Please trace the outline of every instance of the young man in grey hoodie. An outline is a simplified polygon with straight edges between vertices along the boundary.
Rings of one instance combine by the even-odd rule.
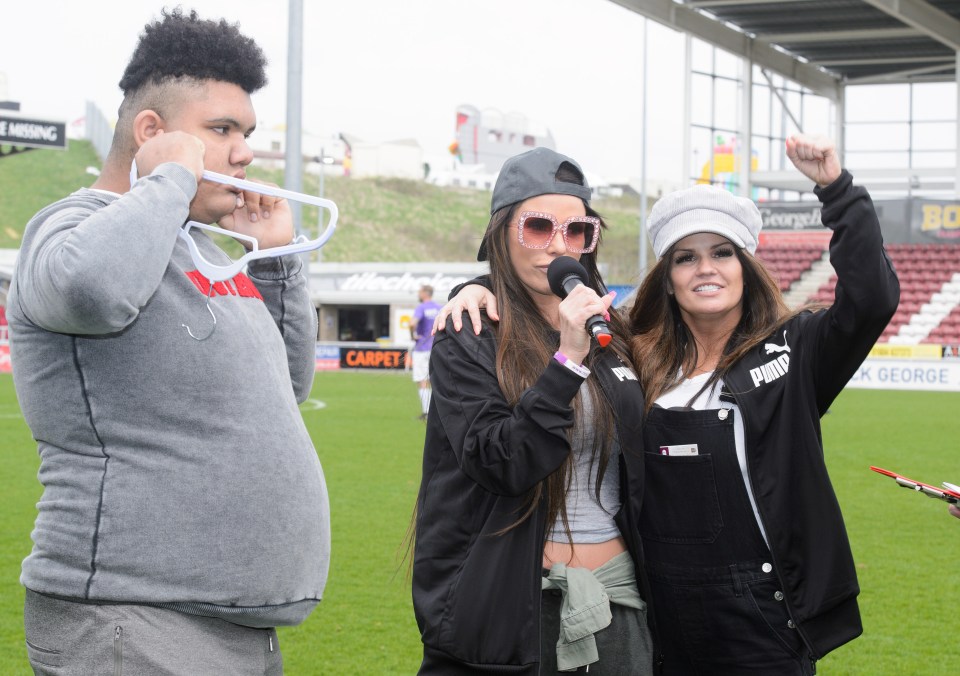
[[[314,373],[316,318],[298,256],[259,259],[232,279],[212,284],[198,271],[178,234],[187,219],[210,223],[257,238],[262,249],[290,243],[294,232],[287,202],[201,180],[204,169],[243,178],[253,155],[246,140],[257,122],[249,94],[265,85],[264,58],[258,46],[225,21],[206,21],[177,10],[148,25],[119,85],[125,94],[110,152],[97,182],[43,209],[27,224],[8,302],[14,379],[23,414],[38,444],[43,494],[21,580],[25,587],[25,632],[30,662],[37,674],[281,674],[282,662],[274,626],[299,624],[322,598],[330,558],[328,500],[323,472],[296,404],[308,397]],[[190,231],[204,257],[221,265],[229,260],[201,230]],[[139,179],[131,185],[130,168],[135,159]]]

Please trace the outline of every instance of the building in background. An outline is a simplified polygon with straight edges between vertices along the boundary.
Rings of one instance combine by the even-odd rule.
[[[383,142],[370,142],[352,134],[318,135],[305,130],[302,139],[302,149],[306,170],[317,172],[321,162],[327,176],[403,178],[413,180],[423,180],[425,171],[422,148],[415,139],[407,139]],[[260,166],[282,169],[284,165],[286,134],[285,125],[280,124],[264,129],[259,129],[251,141]]]
[[[349,144],[350,156],[351,157],[349,175],[355,177],[382,177],[423,180],[425,176],[425,172],[422,147],[415,139],[409,139],[378,143],[370,143],[357,139]]]
[[[453,167],[432,170],[426,178],[429,182],[439,186],[463,187],[492,190],[499,171],[506,159],[535,147],[555,148],[553,136],[544,125],[530,120],[521,113],[503,113],[495,109],[481,110],[475,106],[466,104],[456,108],[455,139],[448,148],[454,159]]]

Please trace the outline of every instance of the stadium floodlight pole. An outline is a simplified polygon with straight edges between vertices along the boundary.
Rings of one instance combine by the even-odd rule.
[[[646,165],[647,151],[647,88],[648,70],[647,65],[648,57],[647,40],[648,19],[643,17],[643,59],[642,82],[641,135],[642,152],[641,157],[641,182],[640,205],[639,252],[638,284],[642,282],[646,274],[648,264],[647,247],[647,179]]]
[[[319,184],[318,195],[320,198],[324,198],[325,190],[324,182],[325,164],[325,148],[321,146],[319,158]],[[324,215],[322,209],[318,209],[318,232],[322,232],[324,225]],[[317,261],[322,263],[323,257],[322,248],[317,250]]]
[[[302,98],[303,29],[303,0],[289,0],[287,81],[285,171],[284,188],[294,192],[302,192],[302,160],[301,137]],[[302,235],[302,223],[301,208],[299,204],[290,203],[296,236]]]
[[[324,198],[324,179],[326,159],[325,148],[321,146],[319,158],[320,167],[319,178],[319,197]],[[322,221],[320,225],[322,229]]]

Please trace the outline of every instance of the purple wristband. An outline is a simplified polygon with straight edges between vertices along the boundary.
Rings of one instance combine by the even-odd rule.
[[[554,355],[554,359],[576,374],[583,378],[588,377],[591,373],[589,369],[581,364],[576,363],[558,350]]]

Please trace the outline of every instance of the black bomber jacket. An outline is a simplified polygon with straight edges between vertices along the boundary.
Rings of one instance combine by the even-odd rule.
[[[501,393],[496,374],[496,338],[486,318],[480,336],[475,336],[468,323],[458,334],[448,320],[446,331],[437,334],[432,350],[430,375],[433,392],[427,426],[416,525],[412,587],[414,610],[426,652],[444,662],[443,674],[492,672],[531,675],[539,674],[542,558],[546,514],[542,500],[532,517],[506,533],[498,533],[519,519],[529,490],[560,466],[571,450],[566,431],[575,423],[571,404],[584,379],[552,358],[539,378],[512,408]],[[620,448],[621,510],[614,516],[636,564],[643,560],[637,521],[642,500],[643,478],[641,423],[644,399],[634,371],[613,353],[596,349],[588,363],[592,378],[598,378],[607,404],[613,408]],[[642,597],[648,598],[640,565],[636,573]]]
[[[843,518],[825,466],[820,419],[863,362],[899,304],[900,284],[883,246],[879,222],[869,195],[845,169],[832,185],[814,190],[823,204],[821,220],[832,232],[829,257],[838,275],[834,304],[824,311],[798,313],[725,375],[725,388],[735,399],[744,422],[749,477],[791,617],[816,660],[863,632],[857,601],[859,586]],[[422,558],[414,573],[414,605],[425,645],[477,662],[527,665],[509,673],[536,674],[540,551],[544,527],[542,517],[524,524],[525,534],[497,544],[470,537],[479,522],[485,534],[510,522],[520,502],[503,493],[503,470],[514,453],[501,442],[521,443],[523,437],[538,449],[573,421],[567,405],[579,386],[579,378],[553,363],[512,413],[514,420],[489,427],[470,425],[474,415],[506,417],[492,365],[495,349],[487,328],[488,347],[480,349],[468,328],[456,335],[449,324],[434,346],[445,346],[445,363],[436,374],[445,397],[457,398],[459,371],[448,372],[451,365],[485,351],[489,369],[482,388],[472,379],[464,387],[474,401],[470,411],[458,409],[455,419],[445,418],[446,402],[430,413],[420,498],[464,516],[464,527],[442,534],[437,524],[418,522],[418,549]],[[643,475],[640,414],[633,418],[627,408],[618,416],[626,466],[622,489],[624,507],[617,519],[637,563],[642,561],[642,546],[636,539],[637,510],[643,501]],[[499,477],[490,494],[479,493],[449,467],[451,454],[461,458],[458,447],[468,454],[463,473]],[[506,561],[522,549],[528,578],[497,579]],[[543,477],[562,461],[563,449],[545,453],[537,475]],[[488,568],[489,576],[471,575],[472,587],[463,591],[457,584],[471,566]],[[472,440],[467,447],[453,443],[441,451],[428,449],[431,440]],[[552,432],[531,421],[549,419]],[[471,282],[490,287],[487,277]],[[436,402],[438,382],[432,378]]]
[[[883,246],[879,222],[867,190],[853,184],[851,175],[845,171],[832,185],[814,190],[822,202],[822,223],[833,231],[829,256],[838,278],[834,304],[824,311],[799,313],[733,367],[725,378],[725,387],[735,398],[743,418],[749,478],[790,615],[816,659],[863,633],[856,599],[859,588],[853,559],[840,508],[825,466],[820,419],[865,359],[897,308],[900,290],[896,274]]]

